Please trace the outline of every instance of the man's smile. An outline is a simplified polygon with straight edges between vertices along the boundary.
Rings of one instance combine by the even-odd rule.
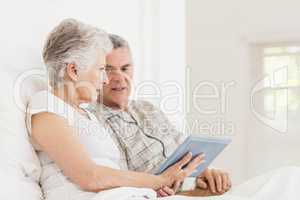
[[[123,91],[127,88],[125,87],[112,87],[111,90],[119,92]]]

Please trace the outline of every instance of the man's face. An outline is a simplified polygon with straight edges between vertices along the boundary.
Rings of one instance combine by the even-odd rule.
[[[131,89],[131,83],[133,76],[133,69],[131,55],[129,48],[116,48],[118,49],[113,49],[111,53],[107,55],[106,60],[106,67],[109,83],[103,86],[103,103],[110,107],[120,108],[124,108],[127,106],[130,93]]]

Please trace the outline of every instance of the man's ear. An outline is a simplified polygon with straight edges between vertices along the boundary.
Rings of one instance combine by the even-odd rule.
[[[71,64],[67,64],[66,71],[67,76],[73,81],[74,81],[74,82],[78,80],[77,71],[76,65],[73,63],[69,63]]]

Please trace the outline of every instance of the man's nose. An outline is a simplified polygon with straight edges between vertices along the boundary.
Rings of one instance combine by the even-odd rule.
[[[108,73],[108,75],[117,75],[122,74],[122,70],[120,69],[110,69]]]
[[[109,71],[108,74],[107,72],[108,78],[110,81],[117,80],[122,80],[123,78],[123,74],[121,70],[111,70],[113,71]]]
[[[103,84],[109,84],[109,79],[107,74],[106,71],[104,71],[102,79]]]

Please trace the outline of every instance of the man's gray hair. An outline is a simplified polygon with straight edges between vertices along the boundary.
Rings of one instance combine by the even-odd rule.
[[[113,45],[113,49],[122,48],[128,48],[130,50],[128,42],[123,38],[121,36],[114,34],[109,34],[110,41],[111,41]]]
[[[47,67],[49,78],[49,82],[50,86],[55,86],[63,81],[64,70],[67,65],[72,63],[76,65],[79,69],[83,69],[91,65],[96,61],[99,51],[103,51],[104,55],[108,53],[112,50],[112,44],[107,33],[102,30],[97,28],[78,21],[74,19],[65,19],[56,27],[51,31],[48,37],[43,50],[43,58],[44,62]]]

